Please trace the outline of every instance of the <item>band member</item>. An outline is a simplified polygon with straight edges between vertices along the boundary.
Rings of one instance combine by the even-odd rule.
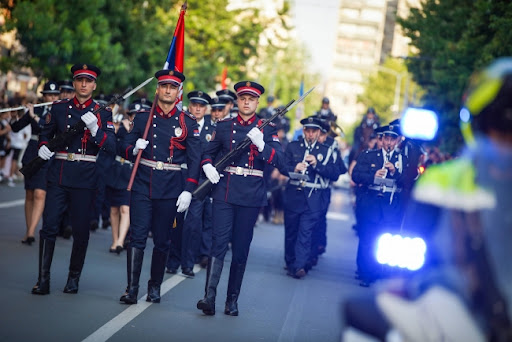
[[[32,290],[32,294],[48,294],[50,290],[50,269],[57,235],[61,218],[65,211],[69,211],[72,228],[73,242],[67,283],[64,289],[64,293],[77,293],[79,281],[85,259],[89,238],[88,209],[94,198],[98,180],[98,172],[96,162],[97,155],[100,149],[111,155],[115,155],[115,135],[112,123],[112,115],[110,110],[101,110],[95,115],[91,112],[101,107],[92,100],[92,94],[96,87],[96,80],[101,72],[99,68],[89,64],[75,64],[71,69],[76,94],[74,98],[62,100],[53,104],[50,112],[46,116],[44,125],[39,138],[40,147],[38,153],[39,158],[48,160],[55,155],[55,160],[49,165],[47,177],[47,193],[43,217],[43,225],[40,232],[39,275],[38,281]],[[46,145],[54,136],[66,131],[81,120],[86,124],[84,132],[73,137],[62,150],[52,152]]]
[[[237,83],[234,87],[237,93],[239,112],[236,118],[225,119],[218,122],[214,133],[203,155],[202,162],[206,177],[216,186],[212,189],[213,207],[213,246],[207,269],[205,297],[197,303],[197,308],[207,315],[214,315],[216,292],[229,242],[232,242],[232,258],[224,313],[233,316],[239,315],[237,301],[239,296],[255,225],[260,208],[267,204],[266,189],[263,177],[263,170],[266,163],[276,166],[282,159],[282,153],[274,124],[269,124],[261,131],[257,126],[259,122],[256,113],[260,97],[264,92],[264,88],[256,82],[245,81]],[[237,147],[247,136],[253,142],[248,151],[244,152],[222,171],[222,178],[212,164]]]
[[[154,245],[151,264],[151,277],[148,283],[148,294],[146,302],[160,303],[160,288],[165,271],[165,267],[170,246],[170,232],[177,213],[185,212],[191,203],[191,193],[198,184],[200,156],[199,135],[197,122],[191,114],[179,110],[176,106],[179,88],[185,77],[182,73],[170,70],[160,70],[154,74],[158,80],[157,97],[153,113],[147,110],[138,112],[133,122],[133,130],[126,137],[120,151],[125,159],[135,161],[137,154],[142,150],[140,164],[131,189],[129,246],[127,256],[127,266],[128,284],[127,291],[121,296],[120,301],[129,304],[137,304],[139,281],[148,232],[152,232]],[[146,140],[142,138],[149,118],[151,123]]]

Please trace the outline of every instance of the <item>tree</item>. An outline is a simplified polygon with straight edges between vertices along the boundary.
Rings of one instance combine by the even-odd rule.
[[[470,74],[495,58],[512,54],[512,47],[509,42],[512,38],[512,3],[507,0],[488,1],[484,0],[424,0],[420,9],[412,9],[409,16],[398,20],[407,36],[411,39],[411,43],[419,52],[407,61],[408,68],[414,76],[414,80],[427,91],[424,99],[426,106],[433,108],[439,113],[441,120],[441,141],[443,148],[449,152],[456,152],[462,143],[458,125],[461,99]]]

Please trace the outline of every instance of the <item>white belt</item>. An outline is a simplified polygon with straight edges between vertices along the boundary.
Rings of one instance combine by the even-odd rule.
[[[119,163],[123,165],[124,164],[126,163],[127,164],[131,166],[134,164],[130,161],[123,158],[119,156],[116,156],[115,160],[119,162]]]
[[[80,153],[69,153],[57,152],[55,155],[55,159],[57,159],[69,161],[81,161],[96,162],[97,156],[95,155],[84,155]]]
[[[398,193],[402,191],[402,189],[400,188],[386,187],[385,185],[384,187],[378,186],[368,186],[368,189],[377,191],[382,192],[388,192],[392,193],[393,192]]]
[[[38,135],[31,135],[30,140],[38,141],[39,139]]]
[[[167,163],[159,161],[154,161],[142,158],[141,157],[140,162],[141,164],[152,168],[156,170],[175,171],[181,171],[182,167],[180,164],[175,164]]]
[[[292,185],[310,188],[319,189],[325,189],[329,187],[328,183],[326,188],[324,185],[318,183],[304,182],[299,181],[295,180],[290,180],[289,184],[290,183]]]
[[[243,177],[250,176],[263,177],[263,171],[255,169],[252,169],[240,167],[235,167],[229,166],[223,170],[231,174],[241,175],[245,176]]]

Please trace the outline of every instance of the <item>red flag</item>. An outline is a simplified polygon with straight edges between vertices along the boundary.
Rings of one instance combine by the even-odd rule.
[[[184,50],[185,46],[184,41],[185,26],[185,22],[184,17],[186,12],[187,6],[187,1],[182,6],[180,11],[180,15],[176,26],[171,44],[163,69],[171,69],[184,73]],[[183,85],[181,85],[178,97],[177,105],[180,110],[182,107],[183,89]]]
[[[227,87],[226,83],[227,75],[227,67],[224,67],[222,74],[221,81],[221,89],[226,89]]]

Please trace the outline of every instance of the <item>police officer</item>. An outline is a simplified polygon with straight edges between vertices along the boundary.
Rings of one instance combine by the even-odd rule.
[[[28,245],[35,241],[35,230],[43,213],[46,194],[46,177],[48,165],[45,165],[32,176],[29,178],[24,178],[26,195],[25,203],[26,223],[27,230],[24,238],[21,242]],[[37,157],[39,135],[45,122],[45,118],[51,109],[51,105],[35,108],[29,103],[27,112],[18,121],[11,123],[11,128],[13,132],[18,132],[30,124],[32,133],[22,159],[22,164],[25,165]],[[44,102],[50,102],[59,100],[59,91],[57,83],[53,81],[49,81],[44,84],[42,92]]]
[[[121,150],[125,159],[135,160],[139,150],[143,150],[138,170],[132,186],[130,208],[130,251],[127,255],[128,286],[126,293],[121,296],[120,301],[129,304],[137,304],[139,281],[148,232],[152,232],[154,245],[151,264],[151,277],[148,283],[148,294],[146,302],[160,303],[160,288],[164,275],[166,262],[170,246],[170,230],[177,213],[186,211],[191,201],[191,193],[198,184],[199,166],[200,158],[199,133],[196,121],[192,115],[177,108],[176,103],[180,86],[186,77],[181,73],[171,70],[160,70],[154,74],[158,80],[157,91],[157,101],[153,113],[147,110],[139,112],[135,117],[132,131],[127,135]],[[146,140],[142,138],[148,119],[152,121]],[[184,173],[183,169],[187,169],[188,176]]]
[[[235,105],[237,99],[237,95],[232,91],[228,89],[224,89],[216,92],[216,94],[218,97],[226,102],[225,112],[224,117],[228,117],[230,114]]]
[[[320,191],[325,200],[321,201],[324,205],[323,212],[320,217],[318,224],[315,228],[312,235],[312,248],[310,258],[310,262],[307,266],[308,268],[316,265],[318,261],[318,256],[325,252],[327,244],[327,219],[326,217],[331,199],[331,194],[332,180],[317,175],[319,182],[324,186]],[[327,154],[321,163],[326,166],[330,161],[335,164],[341,175],[347,172],[347,168],[343,161],[339,150],[337,141],[329,135],[330,125],[327,120],[322,120],[322,127],[320,131],[319,143],[326,145],[328,148]]]
[[[399,229],[403,215],[400,199],[400,194],[404,180],[404,167],[408,162],[406,157],[395,150],[400,140],[400,130],[398,125],[389,125],[382,128],[383,138],[383,147],[379,150],[368,150],[361,154],[358,158],[351,177],[355,183],[361,185],[363,189],[360,200],[357,205],[363,214],[358,219],[359,242],[357,256],[358,273],[361,280],[360,285],[366,287],[379,277],[379,267],[372,254],[374,241],[382,229]]]
[[[228,101],[226,98],[214,97],[210,103],[211,107],[211,120],[216,123],[217,122],[224,119],[224,118],[228,117],[226,113],[226,107],[228,103]]]
[[[59,86],[60,93],[59,96],[60,99],[70,99],[74,97],[75,95],[75,89],[73,86],[73,82],[69,80],[63,80],[58,82]]]
[[[320,118],[313,116],[299,121],[303,126],[303,136],[299,140],[290,142],[286,150],[286,163],[281,172],[290,177],[285,190],[285,213],[284,217],[285,231],[285,259],[287,274],[295,278],[303,278],[306,274],[306,265],[309,260],[311,251],[311,241],[313,229],[317,226],[327,204],[327,200],[321,190],[329,186],[329,180],[337,180],[342,171],[332,160],[324,165],[323,161],[328,157],[329,148],[318,141],[323,124]],[[325,179],[327,184],[322,183]]]
[[[184,221],[181,244],[180,259],[175,258],[171,258],[172,252],[170,255],[167,267],[172,271],[181,263],[182,273],[185,277],[193,278],[195,275],[193,271],[193,267],[198,256],[199,252],[199,247],[204,229],[203,224],[209,225],[211,232],[211,198],[207,197],[201,201],[195,198],[192,200]],[[215,127],[212,123],[210,116],[205,116],[206,111],[211,99],[209,95],[202,91],[193,91],[187,94],[189,101],[189,110],[191,114],[195,116],[198,124],[198,129],[200,134],[201,150],[203,151],[211,139],[212,134]],[[206,179],[203,174],[200,178],[200,183]]]
[[[71,69],[76,94],[74,98],[62,100],[53,104],[51,110],[45,117],[45,124],[40,135],[38,156],[44,160],[48,160],[55,155],[55,160],[49,165],[47,177],[47,193],[43,218],[43,224],[40,234],[39,275],[38,281],[32,290],[32,294],[48,294],[50,290],[50,269],[60,220],[66,209],[70,211],[70,218],[73,229],[73,245],[71,254],[67,284],[64,289],[64,293],[77,293],[79,281],[85,258],[89,239],[88,216],[88,208],[94,197],[98,176],[96,163],[96,158],[100,149],[110,154],[115,155],[115,141],[111,111],[102,109],[96,116],[91,112],[100,106],[92,100],[92,94],[96,87],[96,80],[101,72],[98,67],[88,64],[74,64]],[[62,150],[51,152],[46,145],[54,136],[63,132],[80,121],[84,122],[86,126],[83,133],[73,137]]]
[[[234,87],[237,92],[239,112],[238,117],[219,121],[213,136],[203,154],[202,162],[205,175],[212,183],[216,184],[212,190],[213,206],[213,244],[207,270],[205,297],[197,303],[197,308],[207,315],[214,315],[216,292],[229,242],[232,242],[232,258],[224,314],[238,316],[237,300],[239,296],[255,225],[260,208],[267,203],[266,190],[263,178],[263,170],[266,163],[276,165],[282,158],[281,148],[276,134],[275,125],[269,124],[261,132],[256,125],[260,122],[255,114],[260,97],[264,92],[264,87],[255,82],[244,81],[237,83]],[[222,179],[212,164],[231,151],[247,137],[253,142],[249,149],[222,171]]]

